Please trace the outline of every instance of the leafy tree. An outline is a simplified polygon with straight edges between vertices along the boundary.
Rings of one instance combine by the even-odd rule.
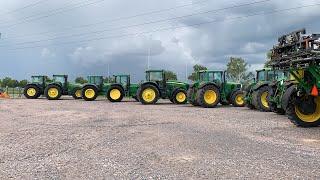
[[[88,83],[88,81],[82,77],[77,77],[75,80],[75,82],[80,84],[84,84]]]
[[[164,70],[165,76],[167,79],[168,80],[177,80],[177,77],[176,73],[175,73],[171,71],[165,71]]]
[[[28,83],[28,81],[26,80],[23,80],[19,81],[19,82],[18,86],[21,87],[25,87]]]
[[[194,81],[196,80],[196,72],[200,71],[201,70],[207,70],[207,67],[206,67],[202,65],[197,64],[193,66],[193,71],[194,71],[188,78],[189,80]]]
[[[4,86],[2,84],[2,80],[0,78],[0,87]]]
[[[233,81],[238,83],[242,82],[247,79],[248,79],[248,75],[247,71],[248,69],[248,65],[244,59],[237,57],[231,57],[230,60],[227,65],[227,70],[228,78]]]

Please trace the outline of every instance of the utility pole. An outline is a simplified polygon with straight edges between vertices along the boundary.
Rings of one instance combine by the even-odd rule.
[[[151,47],[151,43],[152,35],[149,36],[148,48],[147,63],[147,70],[151,69],[150,68],[150,59]]]
[[[185,66],[186,70],[185,68],[185,73],[186,83],[188,80],[188,63],[186,61],[186,68]]]

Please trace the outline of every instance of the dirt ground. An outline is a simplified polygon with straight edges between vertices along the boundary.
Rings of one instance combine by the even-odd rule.
[[[307,179],[320,179],[320,128],[309,129],[297,128],[290,123],[285,116],[281,116],[271,113],[264,113],[250,110],[246,108],[222,107],[214,109],[204,109],[185,105],[177,106],[164,101],[157,105],[145,106],[135,102],[112,103],[102,100],[90,102],[72,100],[48,101],[44,99],[34,100],[18,99],[14,100],[0,100],[0,179],[157,179],[262,179],[298,178]]]

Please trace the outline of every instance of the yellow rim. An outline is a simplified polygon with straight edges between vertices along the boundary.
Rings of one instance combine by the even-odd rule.
[[[116,100],[117,100],[121,97],[121,93],[120,90],[116,89],[112,89],[110,92],[110,95],[111,99]]]
[[[268,92],[263,92],[260,99],[262,104],[265,108],[269,108],[269,105],[267,100]]]
[[[75,95],[77,98],[81,98],[82,94],[81,96],[81,90],[77,90],[75,93]]]
[[[181,103],[185,102],[186,98],[186,94],[184,92],[180,92],[176,94],[176,100],[180,103]]]
[[[51,98],[56,98],[58,96],[59,92],[60,91],[56,88],[49,88],[48,91],[48,96]]]
[[[87,89],[85,92],[85,94],[86,98],[91,99],[95,96],[95,91],[92,89]]]
[[[31,88],[27,89],[27,95],[31,97],[34,97],[35,96],[37,92],[35,88]]]
[[[295,112],[298,118],[303,121],[305,122],[312,123],[318,121],[320,118],[320,97],[316,97],[315,104],[316,102],[316,109],[314,113],[312,114],[306,115],[301,112],[297,106],[295,106]]]
[[[208,104],[213,104],[215,103],[217,99],[217,95],[215,91],[211,90],[209,90],[205,92],[204,97],[204,101]]]
[[[243,105],[244,103],[244,94],[238,94],[235,98],[235,102],[239,105]]]
[[[156,93],[153,89],[149,88],[145,89],[142,93],[142,97],[145,102],[150,102],[154,101],[156,97]]]

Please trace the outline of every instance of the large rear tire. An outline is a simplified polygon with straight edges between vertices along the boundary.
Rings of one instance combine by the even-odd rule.
[[[60,99],[62,95],[62,91],[61,87],[60,87],[57,85],[48,85],[45,89],[44,93],[45,93],[46,98],[49,100],[56,100]]]
[[[107,99],[111,102],[121,102],[125,94],[125,93],[122,87],[118,86],[111,86],[107,92]]]
[[[24,89],[24,96],[28,99],[36,99],[40,97],[41,93],[40,94],[40,89],[35,85],[27,85]]]
[[[142,86],[143,87],[139,88],[138,97],[139,100],[142,104],[147,105],[156,104],[159,98],[160,94],[158,90],[155,86],[150,84],[142,85]]]
[[[213,108],[217,106],[217,105],[220,101],[220,92],[218,88],[212,85],[208,85],[198,90],[197,95],[197,102],[201,107],[208,108]]]
[[[288,102],[289,102],[286,112],[288,117],[292,123],[299,127],[316,127],[320,125],[320,97],[306,96],[302,97],[298,97],[294,95],[293,95],[288,98],[290,98]]]

